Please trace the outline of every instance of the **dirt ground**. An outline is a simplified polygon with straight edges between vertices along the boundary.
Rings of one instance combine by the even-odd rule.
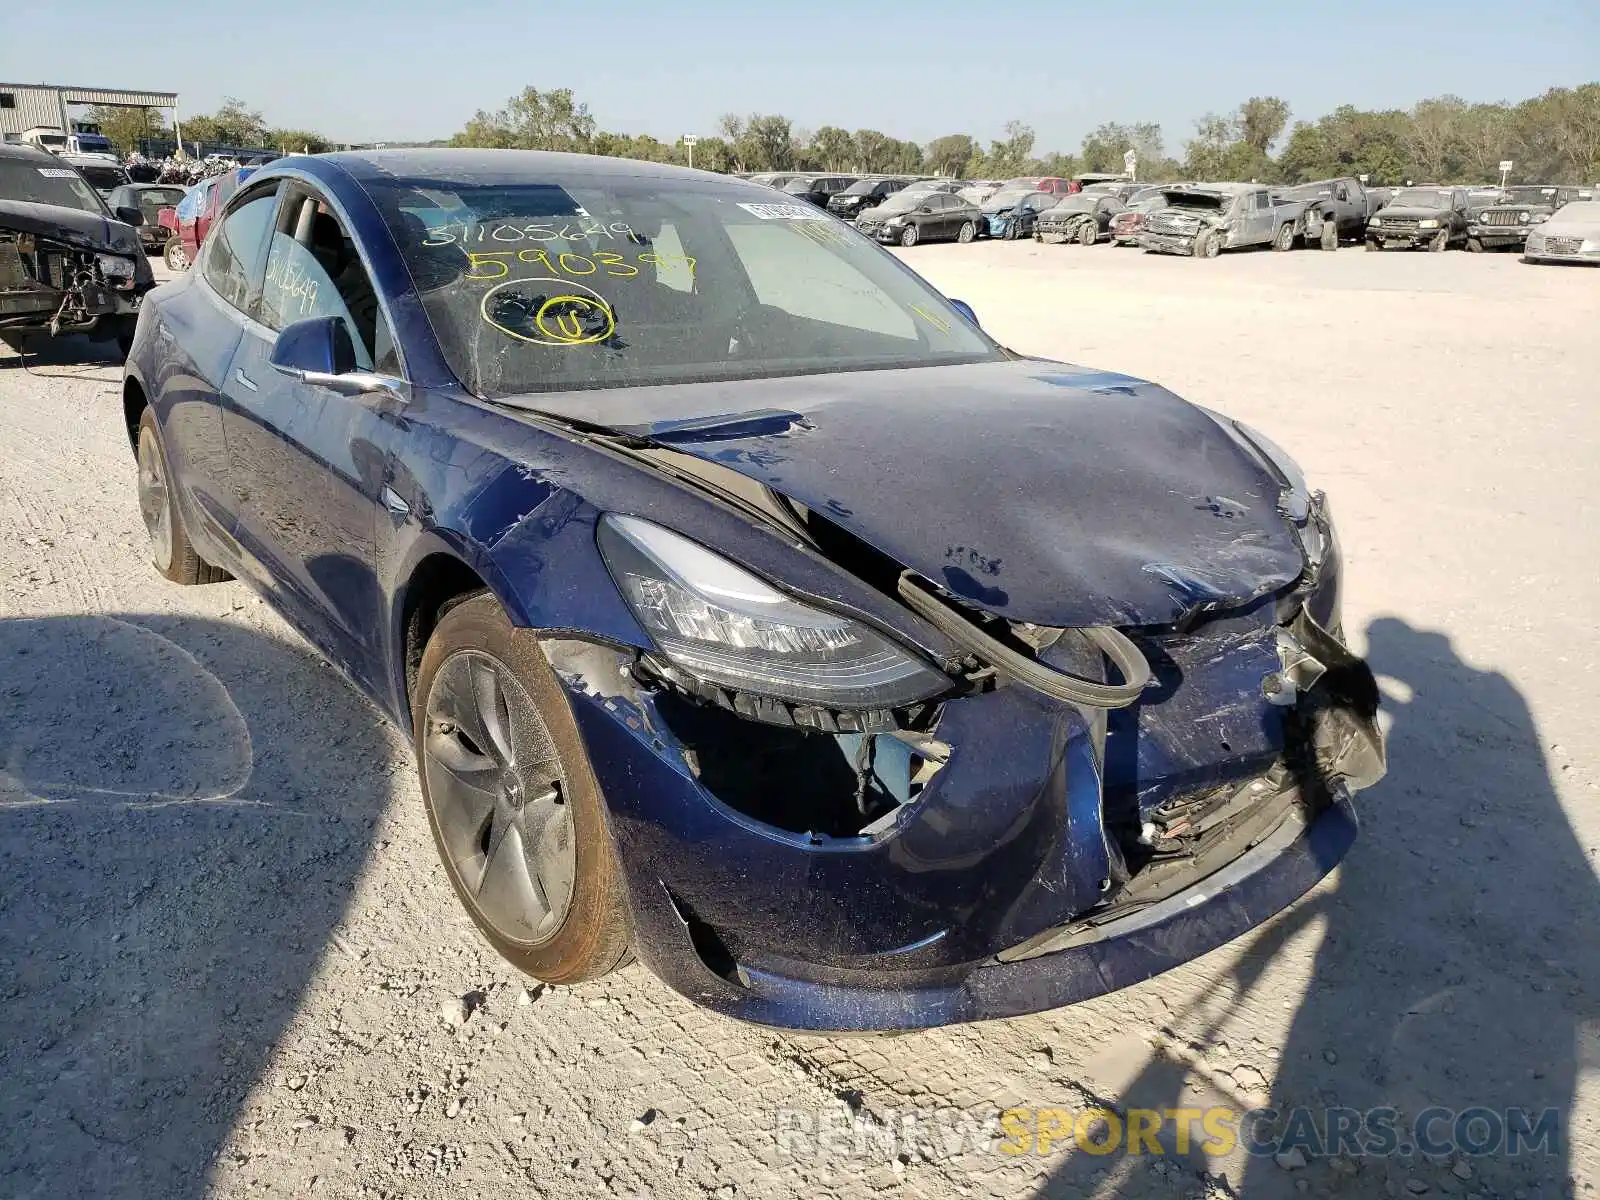
[[[457,909],[428,841],[408,745],[240,584],[177,589],[148,567],[109,348],[67,340],[26,363],[0,356],[0,1196],[374,1196],[930,1197],[1492,1196],[1515,1200],[1591,1194],[1600,1182],[1599,644],[1592,621],[1600,606],[1600,271],[1528,267],[1501,256],[1250,253],[1194,262],[1113,249],[990,244],[919,247],[902,255],[1015,349],[1148,377],[1271,433],[1330,495],[1348,559],[1346,627],[1384,679],[1390,776],[1361,799],[1362,839],[1335,877],[1257,932],[1165,976],[1097,1001],[1031,1018],[892,1038],[792,1038],[697,1011],[635,966],[597,985],[540,989],[499,963]],[[1552,1155],[1284,1160],[1174,1148],[1165,1157],[914,1147],[890,1135],[906,1115],[1003,1110],[1270,1105],[1556,1111],[1561,1129]],[[868,1136],[779,1136],[854,1121]]]

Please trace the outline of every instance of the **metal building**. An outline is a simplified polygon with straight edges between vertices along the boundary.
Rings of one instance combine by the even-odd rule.
[[[26,130],[40,126],[56,127],[66,133],[73,132],[68,110],[70,104],[141,107],[171,110],[176,124],[177,95],[173,93],[135,91],[101,88],[86,88],[44,84],[17,84],[0,82],[0,140],[13,141]]]

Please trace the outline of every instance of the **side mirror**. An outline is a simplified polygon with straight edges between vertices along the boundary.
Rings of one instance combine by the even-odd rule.
[[[956,299],[948,299],[949,304],[975,327],[981,327],[975,312],[971,306],[964,301]]]
[[[344,321],[336,316],[312,318],[289,325],[279,333],[270,357],[270,365],[280,373],[301,382],[325,388],[342,395],[355,396],[385,391],[398,394],[396,381],[375,373],[358,370],[354,345]]]
[[[119,206],[114,211],[114,216],[120,221],[131,226],[140,227],[145,223],[143,214],[140,208],[132,206]]]
[[[930,206],[926,205],[922,205],[916,210],[920,214],[931,214],[932,210]]]

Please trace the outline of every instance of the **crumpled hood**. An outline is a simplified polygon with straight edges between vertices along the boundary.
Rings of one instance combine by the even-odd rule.
[[[132,226],[81,210],[35,203],[0,199],[0,226],[54,240],[85,251],[106,252],[132,256],[142,255],[137,233]]]
[[[1395,207],[1391,206],[1380,210],[1374,215],[1386,219],[1391,218],[1409,220],[1435,218],[1441,218],[1449,215],[1450,209],[1445,207],[1400,206]]]
[[[1200,606],[1241,604],[1292,583],[1304,568],[1299,543],[1279,509],[1280,483],[1212,417],[1161,388],[1133,378],[1038,359],[985,364],[527,396],[517,404],[642,437],[724,467],[788,496],[894,559],[981,606],[1008,618],[1055,626],[1166,624]]]

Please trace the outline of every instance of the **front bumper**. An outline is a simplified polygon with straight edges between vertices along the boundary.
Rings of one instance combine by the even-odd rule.
[[[1011,223],[1009,216],[985,215],[983,229],[988,237],[1004,237],[1007,229]]]
[[[905,226],[891,226],[884,224],[865,226],[857,225],[858,231],[878,242],[886,244],[893,244],[898,242],[904,231]]]
[[[1419,248],[1432,242],[1442,232],[1440,228],[1421,230],[1375,228],[1368,225],[1365,235],[1368,242],[1376,241],[1385,249]]]
[[[102,321],[136,316],[144,293],[154,286],[153,277],[141,280],[138,262],[131,286],[119,287],[99,273],[95,254],[35,242],[36,248],[22,253],[14,240],[0,241],[0,331],[15,333],[47,332],[53,334],[90,331]]]
[[[1140,232],[1134,239],[1139,246],[1150,252],[1193,256],[1195,242],[1198,235],[1187,235]]]
[[[1246,614],[1226,617],[1205,637],[1162,642],[1167,686],[1134,708],[1119,711],[1098,735],[1086,713],[1017,686],[947,701],[932,733],[950,752],[942,768],[868,837],[787,832],[734,805],[718,757],[747,758],[744,744],[726,751],[684,722],[686,700],[645,683],[631,653],[578,641],[546,642],[546,653],[567,691],[602,792],[628,891],[639,958],[677,992],[727,1015],[764,1024],[814,1030],[906,1029],[1017,1015],[1076,1002],[1150,977],[1231,939],[1275,913],[1329,872],[1351,845],[1357,822],[1341,772],[1323,772],[1322,745],[1351,739],[1381,760],[1381,741],[1369,719],[1338,725],[1338,739],[1318,735],[1311,765],[1291,752],[1284,709],[1263,701],[1262,682],[1280,663],[1270,598]],[[1176,798],[1227,793],[1229,807],[1275,780],[1266,802],[1241,808],[1246,823],[1193,876],[1164,874],[1160,892],[1146,887],[1168,860],[1142,864],[1125,887],[1127,832]],[[1327,622],[1336,603],[1337,550],[1325,566],[1326,587],[1307,606]],[[825,770],[799,771],[784,763],[806,803],[826,786]],[[723,714],[730,740],[764,727]],[[807,734],[819,747],[832,748],[827,735]]]
[[[1476,239],[1486,248],[1519,247],[1525,244],[1532,226],[1483,225],[1474,223],[1468,226],[1468,236]]]

